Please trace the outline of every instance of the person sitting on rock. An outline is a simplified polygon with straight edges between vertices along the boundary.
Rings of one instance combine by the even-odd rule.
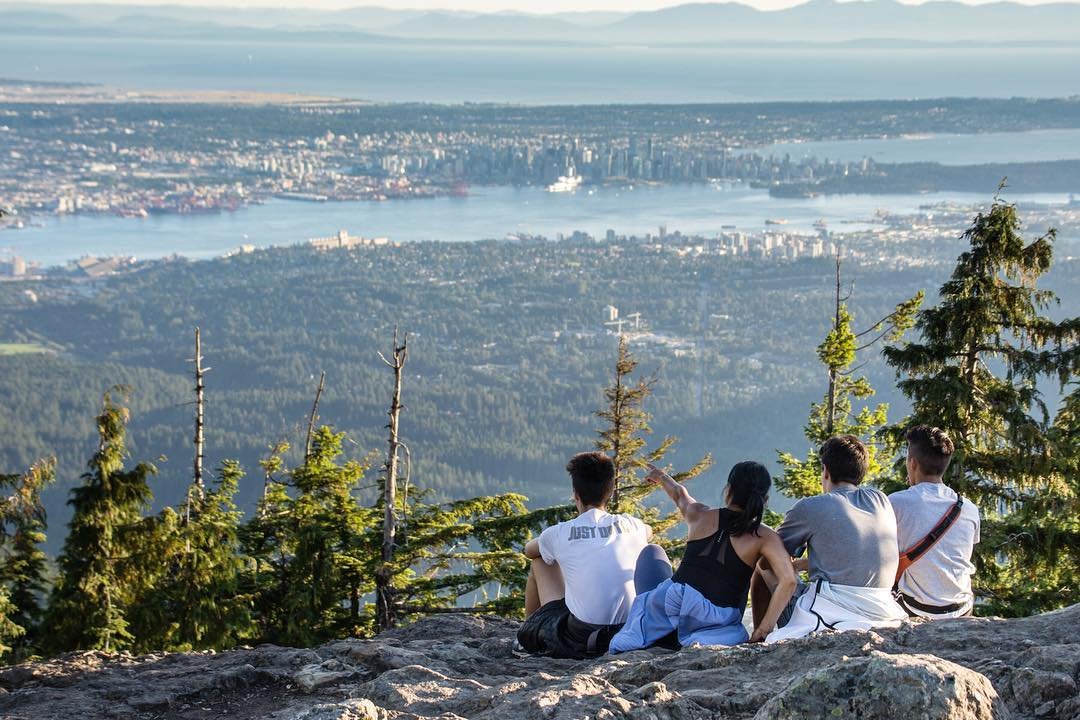
[[[574,658],[603,654],[611,637],[625,619],[635,596],[634,571],[639,555],[651,539],[652,527],[627,514],[608,514],[605,507],[615,488],[615,467],[611,458],[600,452],[584,452],[571,458],[566,468],[571,478],[574,502],[580,514],[575,518],[547,528],[524,547],[524,554],[533,561],[526,587],[525,620],[518,632],[518,643],[526,652]]]
[[[895,513],[901,559],[893,594],[909,615],[933,618],[959,617],[971,614],[974,600],[970,581],[975,569],[971,561],[974,546],[980,540],[980,517],[978,508],[945,485],[942,480],[955,448],[948,435],[938,428],[918,424],[906,433],[907,455],[906,462],[908,489],[891,494],[889,500]]]
[[[787,513],[777,532],[789,553],[794,556],[806,551],[807,557],[792,562],[796,570],[808,570],[810,582],[799,584],[778,622],[779,628],[769,635],[765,642],[801,637],[820,629],[865,629],[895,625],[907,615],[892,598],[891,589],[898,565],[896,519],[887,497],[875,488],[861,486],[868,469],[868,454],[864,445],[852,435],[830,437],[820,448],[823,494],[799,500]],[[780,585],[779,576],[771,563],[761,562],[755,572],[750,591],[755,627],[764,617],[772,596]]]
[[[665,552],[657,545],[649,545],[639,559],[635,580],[637,594],[626,623],[609,644],[612,654],[660,644],[669,647],[699,643],[705,645],[732,645],[747,641],[761,641],[770,632],[796,586],[796,578],[787,552],[777,533],[761,523],[771,483],[769,471],[759,463],[747,461],[736,464],[729,473],[725,495],[726,507],[712,508],[695,500],[684,486],[652,465],[646,480],[661,487],[677,506],[689,529],[683,558],[673,575]],[[743,623],[753,569],[760,558],[768,560],[777,571],[777,589],[752,634],[748,634]]]

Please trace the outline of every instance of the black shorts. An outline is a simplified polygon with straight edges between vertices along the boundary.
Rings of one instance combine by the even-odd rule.
[[[593,657],[604,654],[607,650],[612,636],[620,629],[621,625],[595,625],[578,620],[569,610],[563,598],[547,602],[525,620],[518,630],[518,641],[525,651],[535,654],[544,654],[559,658],[579,658]]]

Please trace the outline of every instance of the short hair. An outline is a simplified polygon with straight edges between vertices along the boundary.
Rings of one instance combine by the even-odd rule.
[[[823,466],[827,469],[833,482],[845,482],[858,485],[864,480],[868,471],[869,461],[868,451],[862,442],[856,437],[852,435],[831,436],[819,449],[819,457]]]
[[[571,478],[573,488],[583,505],[591,507],[603,507],[614,491],[615,483],[615,467],[611,458],[602,452],[594,451],[575,454],[565,467]]]
[[[947,433],[939,428],[921,424],[908,429],[905,438],[908,444],[908,450],[909,456],[914,458],[923,472],[929,476],[936,477],[944,475],[950,463],[955,447]]]

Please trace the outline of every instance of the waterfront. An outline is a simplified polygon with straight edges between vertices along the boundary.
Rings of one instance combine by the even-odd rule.
[[[355,235],[389,237],[395,243],[434,240],[455,242],[503,238],[514,232],[555,238],[579,230],[601,238],[609,228],[626,235],[656,233],[662,224],[670,232],[715,235],[730,225],[742,233],[763,231],[766,219],[786,220],[783,231],[814,233],[814,223],[824,219],[832,231],[848,232],[869,227],[879,210],[908,215],[924,205],[939,203],[987,204],[992,194],[950,193],[899,195],[841,195],[806,198],[772,198],[763,190],[707,184],[675,184],[627,188],[599,188],[571,193],[549,193],[539,188],[477,187],[465,198],[403,199],[378,202],[341,202],[313,203],[276,200],[230,213],[199,215],[167,215],[136,218],[82,215],[40,219],[41,225],[0,233],[0,257],[14,254],[45,265],[61,264],[84,255],[133,255],[143,260],[177,254],[193,258],[217,257],[248,243],[258,247],[290,245],[345,229]],[[1008,199],[1023,203],[1063,204],[1069,196],[1053,194],[1016,195]]]

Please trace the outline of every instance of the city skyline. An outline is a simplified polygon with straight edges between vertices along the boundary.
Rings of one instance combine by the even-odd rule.
[[[361,0],[227,0],[223,3],[215,0],[112,0],[103,3],[98,0],[39,0],[38,5],[98,4],[143,6],[164,5],[177,5],[246,8],[307,8],[319,10],[335,10],[359,7],[379,7],[396,10],[444,11],[475,13],[502,13],[511,12],[544,15],[548,14],[605,12],[626,14],[663,9],[690,3],[668,0],[589,0],[585,5],[578,0],[407,0],[403,2],[367,2]],[[764,11],[779,10],[803,4],[808,0],[738,0],[738,2],[713,4],[744,4]],[[1080,0],[1007,0],[1018,5],[1075,4]],[[1000,0],[948,0],[967,5],[981,5],[993,3]],[[942,0],[897,0],[900,4],[918,5]],[[866,0],[839,0],[843,2],[862,2]]]

